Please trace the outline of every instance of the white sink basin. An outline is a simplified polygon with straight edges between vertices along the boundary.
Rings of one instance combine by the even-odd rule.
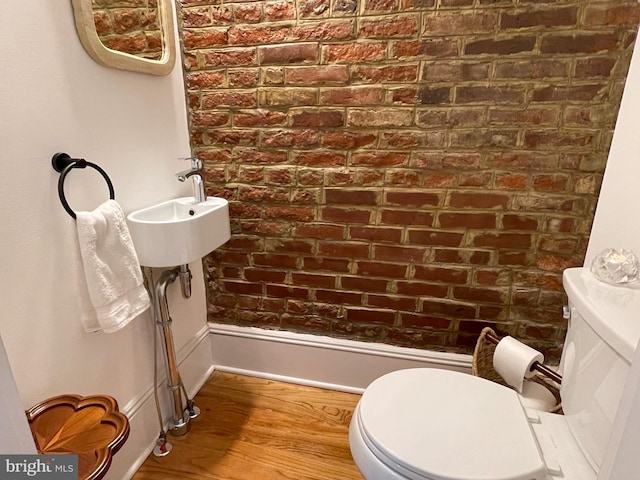
[[[163,202],[131,213],[127,217],[128,226],[141,265],[151,267],[172,267],[190,263],[203,257],[230,239],[230,228],[228,204],[226,199],[208,196],[206,202],[196,203],[193,197],[183,197]]]

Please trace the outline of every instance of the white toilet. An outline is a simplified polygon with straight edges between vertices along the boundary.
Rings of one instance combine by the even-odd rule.
[[[350,427],[350,447],[357,466],[367,480],[407,479],[424,480],[595,480],[601,464],[635,348],[640,336],[640,290],[609,286],[595,279],[586,268],[575,268],[564,271],[563,281],[569,300],[570,321],[560,366],[563,382],[560,391],[565,416],[525,409],[515,391],[484,379],[458,372],[427,368],[400,370],[380,377],[367,388],[354,412]]]

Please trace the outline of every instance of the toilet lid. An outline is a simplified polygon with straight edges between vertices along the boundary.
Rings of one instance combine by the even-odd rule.
[[[427,368],[396,371],[379,378],[367,388],[359,404],[358,418],[365,443],[377,457],[391,468],[412,479],[449,480],[531,480],[546,478],[546,469],[524,411],[514,391],[490,381],[457,372]]]

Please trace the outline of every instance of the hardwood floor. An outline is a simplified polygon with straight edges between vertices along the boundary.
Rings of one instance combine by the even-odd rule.
[[[230,374],[215,372],[199,393],[195,401],[203,413],[194,421],[190,432],[184,437],[169,439],[174,449],[167,457],[159,458],[150,455],[132,480],[206,480],[210,479],[229,480],[269,480],[273,479],[310,480],[338,480],[363,479],[351,457],[348,440],[348,428],[352,413],[360,397],[356,395]]]

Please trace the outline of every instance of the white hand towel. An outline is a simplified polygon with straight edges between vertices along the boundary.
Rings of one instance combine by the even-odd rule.
[[[80,250],[89,296],[95,310],[95,315],[84,313],[82,321],[86,331],[102,331],[109,333],[117,331],[150,307],[150,300],[144,285],[139,263],[122,209],[115,200],[108,200],[92,212],[76,212],[77,230]]]

